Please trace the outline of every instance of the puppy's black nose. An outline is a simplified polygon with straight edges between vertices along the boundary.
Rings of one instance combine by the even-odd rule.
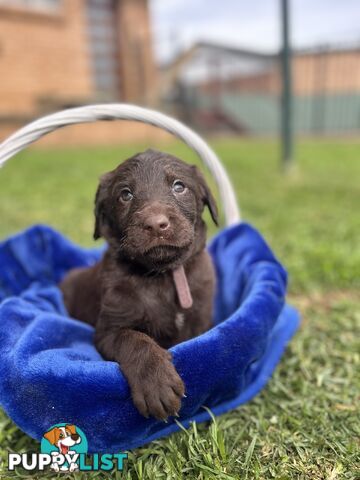
[[[77,434],[72,434],[71,437],[72,440],[77,441],[79,439],[79,435]]]
[[[160,233],[168,229],[170,225],[170,222],[168,218],[163,214],[155,214],[157,215],[152,215],[147,218],[144,223],[144,226],[146,230],[151,231],[155,233]]]

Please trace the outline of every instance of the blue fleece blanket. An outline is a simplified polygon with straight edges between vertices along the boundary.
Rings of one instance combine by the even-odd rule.
[[[103,360],[93,345],[93,328],[68,316],[57,284],[69,269],[76,266],[93,264],[101,256],[101,249],[84,249],[73,244],[57,232],[46,226],[36,226],[7,240],[0,244],[0,404],[17,425],[30,436],[39,439],[50,426],[60,422],[68,422],[79,426],[87,436],[90,452],[112,452],[134,448],[179,429],[175,422],[164,423],[153,419],[145,419],[138,413],[131,400],[128,384],[115,363]],[[258,232],[246,223],[225,229],[211,243],[209,248],[215,263],[218,281],[213,328],[206,333],[172,348],[174,363],[186,386],[187,397],[183,401],[179,420],[186,428],[192,420],[201,421],[209,419],[209,414],[202,406],[207,406],[216,414],[221,414],[249,400],[266,384],[287,343],[298,327],[299,320],[297,312],[285,304],[286,274]]]

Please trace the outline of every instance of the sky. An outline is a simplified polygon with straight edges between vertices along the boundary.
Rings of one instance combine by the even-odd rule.
[[[179,52],[187,48],[197,41],[209,41],[269,52],[278,50],[281,38],[280,9],[280,0],[150,0],[150,4],[155,52],[158,61],[165,62]],[[293,46],[297,48],[353,42],[360,42],[360,0],[289,0],[291,8],[291,41]]]

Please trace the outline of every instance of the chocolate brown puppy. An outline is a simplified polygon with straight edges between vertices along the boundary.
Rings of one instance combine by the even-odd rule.
[[[134,403],[142,415],[164,419],[178,412],[185,392],[184,385],[172,362],[169,347],[203,333],[211,326],[212,308],[215,280],[212,263],[205,249],[206,227],[201,215],[206,205],[209,209],[213,220],[217,224],[217,208],[213,197],[200,171],[175,157],[158,151],[148,150],[132,157],[101,178],[95,201],[95,227],[94,238],[104,237],[109,245],[101,261],[92,267],[71,270],[60,285],[69,315],[95,326],[95,345],[105,359],[118,362],[129,384]]]

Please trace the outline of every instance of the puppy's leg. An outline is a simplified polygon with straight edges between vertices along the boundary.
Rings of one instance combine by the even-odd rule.
[[[70,316],[95,326],[98,317],[100,306],[99,271],[99,264],[97,264],[92,267],[86,268],[77,268],[70,271],[59,285],[62,292],[65,305]]]
[[[98,330],[95,335],[95,345],[104,358],[118,362],[124,375],[129,383],[134,404],[142,415],[146,417],[151,416],[164,420],[169,416],[176,415],[181,406],[181,399],[184,395],[184,385],[171,360],[171,353],[160,347],[157,343],[144,333],[130,329],[117,329],[113,328],[109,330]]]

